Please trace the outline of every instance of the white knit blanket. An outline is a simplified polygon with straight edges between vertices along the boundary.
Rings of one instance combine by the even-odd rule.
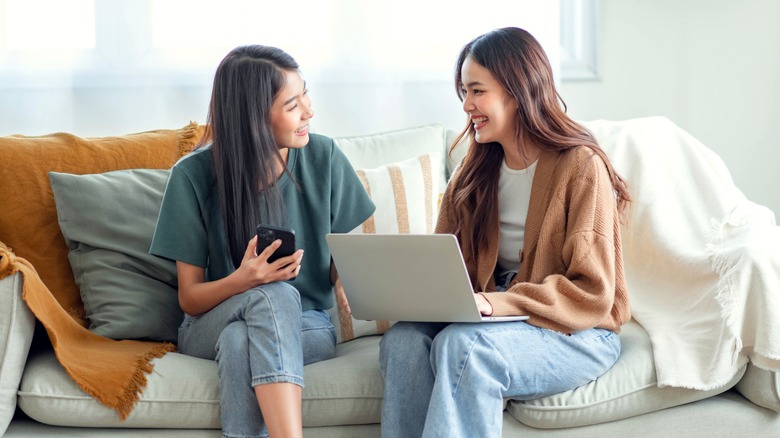
[[[619,122],[599,121],[581,123],[593,133],[629,186],[633,199],[623,231],[624,259],[633,316],[646,330],[651,338],[659,386],[671,386],[705,390],[714,389],[727,384],[750,359],[757,367],[780,371],[780,230],[771,211],[748,200],[734,184],[725,165],[717,155],[667,119],[652,117]]]

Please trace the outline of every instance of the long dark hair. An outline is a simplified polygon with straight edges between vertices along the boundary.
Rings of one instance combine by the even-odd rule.
[[[492,31],[476,38],[463,47],[458,58],[455,71],[455,85],[459,98],[463,101],[461,69],[467,57],[488,70],[518,105],[515,137],[519,140],[526,138],[531,140],[543,150],[560,151],[582,146],[592,149],[606,164],[617,199],[619,210],[623,211],[630,199],[625,181],[617,174],[605,154],[591,134],[566,114],[566,106],[555,88],[552,70],[543,48],[533,36],[523,29],[509,27]],[[453,180],[454,208],[458,211],[468,212],[474,221],[468,225],[462,222],[464,215],[460,215],[455,227],[455,234],[459,236],[466,225],[473,229],[473,240],[463,248],[475,261],[481,245],[487,242],[487,227],[496,220],[498,197],[498,180],[504,151],[497,143],[491,147],[476,147],[475,133],[472,123],[468,119],[466,126],[453,143],[450,152],[466,137],[470,144],[457,178]]]
[[[276,173],[279,163],[287,171],[270,124],[270,112],[274,99],[286,83],[285,71],[297,71],[300,67],[291,56],[278,48],[258,45],[236,47],[222,60],[215,73],[208,115],[207,131],[202,144],[212,143],[217,192],[230,255],[235,267],[240,265],[249,238],[254,234],[257,225],[260,221],[280,225],[284,219],[284,206],[280,191],[275,184],[277,177]],[[259,195],[262,191],[265,202],[261,204]]]

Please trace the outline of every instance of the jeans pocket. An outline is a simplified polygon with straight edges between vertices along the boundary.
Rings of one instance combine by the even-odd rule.
[[[593,343],[594,347],[604,351],[604,355],[611,355],[609,358],[613,361],[617,361],[621,352],[621,347],[620,338],[618,334],[609,330],[603,329],[593,329],[597,331],[589,339],[591,343]]]

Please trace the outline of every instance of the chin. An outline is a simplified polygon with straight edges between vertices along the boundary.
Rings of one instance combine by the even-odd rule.
[[[297,148],[302,148],[306,146],[309,142],[310,138],[308,134],[306,136],[302,137],[296,137],[292,147]]]
[[[484,144],[493,142],[495,140],[490,139],[488,136],[479,134],[475,134],[474,138],[477,143]]]
[[[308,133],[306,136],[302,137],[295,136],[289,141],[287,145],[285,145],[286,148],[290,148],[297,149],[305,147],[309,142],[310,140]]]

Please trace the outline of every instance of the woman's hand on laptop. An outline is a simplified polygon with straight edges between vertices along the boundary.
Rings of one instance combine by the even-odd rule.
[[[489,316],[493,314],[493,308],[491,304],[483,294],[479,293],[475,293],[474,296],[478,309],[482,315]]]

